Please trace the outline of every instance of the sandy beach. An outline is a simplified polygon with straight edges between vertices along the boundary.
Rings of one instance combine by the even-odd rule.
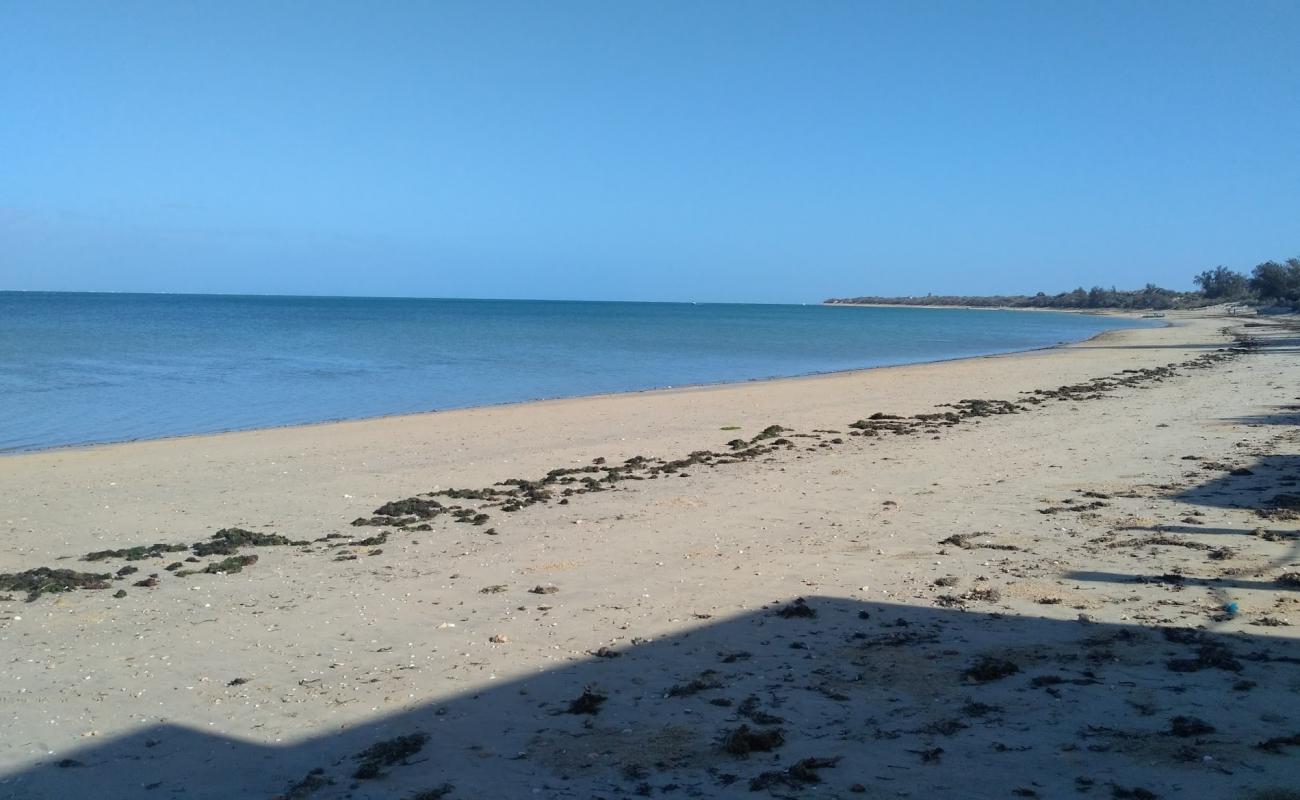
[[[0,458],[0,574],[46,568],[88,573],[95,588],[0,591],[0,797],[371,798],[634,797],[1300,797],[1300,497],[1296,425],[1300,420],[1300,336],[1290,322],[1169,312],[1166,327],[1114,331],[1080,344],[1028,353],[804,378],[588,398],[14,455]]]

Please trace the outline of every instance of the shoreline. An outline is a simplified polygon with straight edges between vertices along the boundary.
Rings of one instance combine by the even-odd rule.
[[[391,797],[624,796],[670,784],[718,798],[803,788],[813,772],[829,796],[949,795],[956,785],[972,796],[1067,796],[1083,785],[1176,797],[1189,781],[1225,798],[1289,785],[1299,598],[1294,511],[1274,503],[1297,438],[1288,408],[1299,374],[1286,329],[1193,314],[1166,326],[1112,331],[1060,348],[855,372],[56,451],[0,459],[0,574],[44,565],[112,574],[111,587],[0,601],[0,640],[14,657],[0,666],[12,734],[0,747],[0,798],[54,800],[93,780],[106,796],[276,796],[330,800]],[[181,553],[80,560],[81,553],[156,543],[181,545]],[[237,528],[251,535],[209,556]]]
[[[41,481],[55,481],[72,471],[84,490],[105,499],[99,522],[86,534],[73,534],[81,516],[70,510],[51,517],[60,526],[35,549],[57,559],[56,542],[89,541],[95,546],[120,546],[112,532],[136,519],[138,506],[111,501],[118,488],[153,480],[161,462],[171,471],[157,486],[169,486],[177,498],[167,505],[189,519],[188,504],[212,514],[220,507],[210,488],[215,482],[229,492],[246,483],[245,470],[260,477],[255,487],[245,488],[255,507],[273,504],[271,487],[283,481],[282,463],[309,459],[314,474],[338,487],[329,506],[353,505],[360,496],[384,501],[375,486],[399,474],[410,484],[417,473],[456,474],[478,486],[513,476],[498,466],[511,463],[537,470],[549,462],[581,461],[600,456],[623,459],[649,449],[667,456],[717,446],[726,429],[759,430],[773,423],[799,423],[810,427],[831,408],[844,408],[846,395],[868,387],[911,395],[915,385],[947,384],[949,376],[966,375],[966,383],[1000,385],[999,370],[1028,375],[1029,364],[1065,366],[1071,357],[1086,356],[1117,341],[1122,348],[1184,325],[1218,327],[1219,318],[1190,315],[1161,326],[1114,329],[1074,343],[1000,354],[782,378],[531,401],[458,409],[7,453],[0,457],[0,486],[18,487],[17,496],[0,500],[0,521],[23,517],[16,509],[41,497]],[[343,472],[364,476],[362,485],[344,489],[340,475],[323,474],[319,465],[332,460],[346,465]],[[9,543],[0,538],[0,572],[11,566]],[[196,457],[212,464],[218,473],[192,472]],[[533,437],[527,452],[518,452],[515,439]],[[311,515],[318,525],[330,525],[324,510]],[[193,533],[223,527],[220,522],[189,530]],[[963,395],[976,396],[997,391],[992,386]],[[256,520],[240,514],[234,522],[254,525]],[[1070,370],[1059,379],[1069,383]]]
[[[688,384],[592,394],[564,395],[440,409],[397,412],[356,417],[343,417],[304,422],[262,426],[231,428],[209,431],[130,439],[111,440],[0,450],[0,461],[10,458],[47,453],[117,447],[156,442],[177,441],[268,431],[314,428],[473,411],[481,409],[504,408],[612,397],[689,392],[731,386],[787,381],[812,380],[829,376],[848,375],[909,367],[1013,356],[1078,346],[1116,332],[1141,329],[1141,326],[1101,331],[1079,340],[1023,349],[837,370],[815,371],[795,374]],[[1093,313],[1071,310],[961,307],[961,310],[1036,311],[1055,311],[1059,313]],[[1141,319],[1135,312],[1109,311],[1097,316],[1114,316],[1137,320]],[[1173,325],[1172,321],[1150,327],[1164,327]],[[927,307],[938,309],[946,308],[941,306]]]

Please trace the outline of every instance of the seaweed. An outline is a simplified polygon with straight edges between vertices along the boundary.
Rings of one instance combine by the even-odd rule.
[[[1183,716],[1176,716],[1170,720],[1169,734],[1173,736],[1183,738],[1198,736],[1215,732],[1215,727],[1195,717]]]
[[[258,561],[258,555],[245,555],[241,556],[233,556],[207,565],[201,570],[182,570],[175,573],[178,577],[196,574],[232,574],[241,572],[244,567],[250,566]]]
[[[776,438],[781,433],[791,430],[780,425],[770,425],[754,436],[751,442],[757,442],[763,440]]]
[[[837,766],[839,758],[810,757],[801,760],[785,770],[770,771],[764,772],[750,781],[749,787],[751,791],[760,791],[778,787],[785,787],[795,789],[822,782],[818,770]]]
[[[1019,672],[1019,666],[1011,661],[990,656],[982,656],[970,667],[963,671],[962,675],[964,679],[977,683],[986,683],[1002,679]]]
[[[804,598],[797,598],[791,603],[781,608],[775,612],[777,616],[787,619],[800,618],[817,618],[817,610],[809,606]]]
[[[666,694],[670,697],[685,697],[694,695],[707,690],[722,688],[723,685],[715,670],[706,670],[697,677],[685,683],[672,686]]]
[[[602,704],[608,699],[606,694],[592,686],[586,686],[579,697],[571,701],[565,713],[577,715],[594,715],[598,713]]]
[[[373,779],[383,775],[382,768],[402,763],[422,750],[430,736],[421,731],[374,744],[354,757],[361,762],[352,776],[359,780]]]
[[[65,592],[77,589],[88,589],[95,590],[109,588],[109,581],[113,575],[106,573],[86,573],[65,569],[52,569],[44,566],[19,573],[0,573],[0,590],[27,592],[27,602],[33,602],[43,594]]]
[[[1256,744],[1254,747],[1265,752],[1276,754],[1282,754],[1282,747],[1289,746],[1300,747],[1300,733],[1296,733],[1291,735],[1274,737]]]
[[[445,511],[446,507],[434,500],[413,498],[389,502],[374,510],[374,514],[378,516],[397,517],[414,516],[420,519],[430,519]]]
[[[757,696],[750,696],[738,706],[737,712],[741,715],[760,725],[776,725],[784,722],[784,718],[762,711],[759,706],[760,702]]]
[[[260,533],[238,528],[228,528],[217,531],[208,541],[195,543],[192,550],[196,556],[227,555],[235,555],[239,548],[246,546],[277,546],[294,544],[288,538],[277,534]]]
[[[126,548],[105,550],[88,553],[82,556],[80,560],[89,561],[98,561],[113,558],[119,558],[131,561],[161,556],[166,553],[179,552],[188,550],[191,546],[183,544],[173,544],[157,543],[146,546],[137,546]]]
[[[747,756],[752,752],[769,752],[783,745],[785,741],[784,732],[781,728],[761,729],[755,729],[743,724],[736,729],[726,733],[722,738],[722,749],[729,754],[743,757]]]
[[[312,770],[300,780],[290,785],[286,792],[278,796],[275,800],[305,800],[317,791],[327,786],[333,785],[334,781],[324,775],[324,769],[317,768]]]
[[[954,534],[938,542],[941,545],[953,545],[965,550],[984,549],[1011,551],[1018,551],[1019,547],[1013,545],[986,543],[977,543],[973,541],[976,537],[993,535],[987,532],[976,532],[965,534]]]

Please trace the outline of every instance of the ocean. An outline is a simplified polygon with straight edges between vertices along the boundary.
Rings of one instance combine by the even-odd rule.
[[[861,308],[828,306],[368,298],[4,292],[0,294],[0,451],[16,451],[457,408],[540,399],[810,374],[1025,350],[1085,339],[1101,331],[1143,323],[1065,313],[903,308]]]

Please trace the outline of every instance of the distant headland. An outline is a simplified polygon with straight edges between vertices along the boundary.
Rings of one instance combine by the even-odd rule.
[[[1293,310],[1300,309],[1300,258],[1291,258],[1283,262],[1269,261],[1257,265],[1249,276],[1222,266],[1203,271],[1193,278],[1198,290],[1186,291],[1169,290],[1149,283],[1141,289],[1121,290],[1096,286],[1087,290],[1081,287],[1057,294],[965,296],[932,294],[900,297],[868,296],[826,299],[827,304],[924,306],[948,306],[995,308],[1161,310],[1192,309],[1227,303]]]

